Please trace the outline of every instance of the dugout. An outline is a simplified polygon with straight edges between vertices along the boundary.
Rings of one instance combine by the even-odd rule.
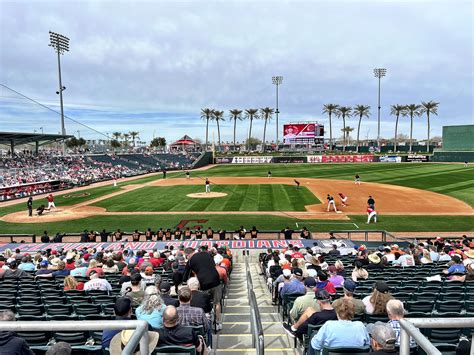
[[[49,134],[26,133],[14,132],[0,132],[0,145],[5,145],[9,146],[10,150],[10,155],[13,156],[16,146],[19,146],[27,144],[35,144],[35,154],[38,154],[39,146],[65,140],[74,137],[71,135]]]
[[[474,162],[474,125],[458,125],[456,126],[443,126],[443,131],[442,135],[443,141],[443,146],[441,150],[435,150],[432,160],[434,162],[462,162],[466,161],[470,162]]]

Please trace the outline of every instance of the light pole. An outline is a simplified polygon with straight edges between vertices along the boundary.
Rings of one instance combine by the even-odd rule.
[[[273,76],[272,78],[272,82],[276,87],[276,112],[275,110],[276,116],[276,141],[277,149],[278,151],[279,141],[279,104],[278,106],[279,100],[279,85],[281,85],[283,78],[283,76]]]
[[[375,68],[374,71],[374,76],[379,79],[378,80],[378,121],[377,140],[377,146],[380,147],[380,108],[381,110],[380,101],[380,96],[381,78],[386,75],[387,69],[383,68]]]
[[[43,127],[40,127],[41,133],[42,134],[44,134],[43,129]]]
[[[81,138],[80,135],[80,130],[77,130],[79,140]]]
[[[62,85],[61,72],[60,55],[62,55],[69,50],[69,38],[55,32],[49,31],[50,37],[50,42],[49,46],[55,50],[57,54],[58,63],[59,85],[59,90],[55,92],[60,96],[61,120],[61,134],[64,135],[66,134],[64,119],[63,100],[63,96],[62,92],[67,88]]]

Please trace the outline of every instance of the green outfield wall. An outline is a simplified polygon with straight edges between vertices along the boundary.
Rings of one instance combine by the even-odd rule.
[[[463,152],[470,151],[474,152],[474,125],[460,125],[458,126],[443,126],[443,146],[442,151],[445,152],[454,151],[458,151]]]

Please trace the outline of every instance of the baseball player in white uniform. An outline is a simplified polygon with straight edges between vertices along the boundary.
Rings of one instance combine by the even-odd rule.
[[[370,224],[371,219],[374,218],[374,223],[377,223],[377,213],[373,207],[369,206],[367,208],[367,213],[368,217],[367,224]]]
[[[205,185],[206,193],[210,193],[211,192],[210,183],[208,179],[209,178],[206,178]]]
[[[348,199],[348,197],[342,193],[338,193],[339,196],[343,207],[346,207],[347,205],[346,203]]]

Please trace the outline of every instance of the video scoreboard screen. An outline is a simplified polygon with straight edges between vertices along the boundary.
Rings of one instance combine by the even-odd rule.
[[[324,126],[320,124],[313,122],[306,123],[294,123],[284,124],[283,129],[283,138],[284,144],[319,144],[323,142],[324,138]]]

